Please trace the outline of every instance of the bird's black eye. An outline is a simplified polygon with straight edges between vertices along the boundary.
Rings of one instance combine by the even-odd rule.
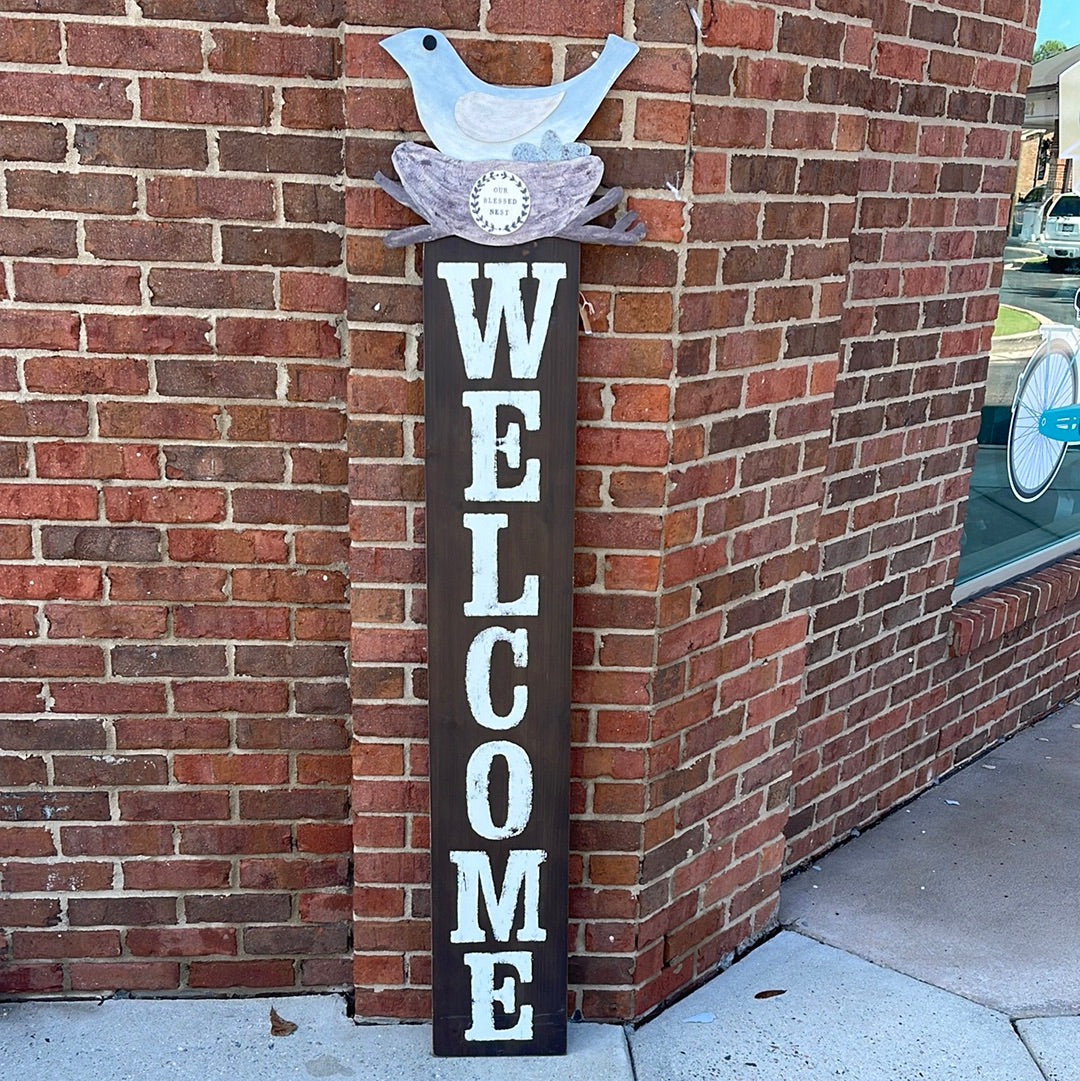
[[[423,39],[422,44],[426,51],[434,51],[437,46],[437,40],[434,35],[428,34]]]

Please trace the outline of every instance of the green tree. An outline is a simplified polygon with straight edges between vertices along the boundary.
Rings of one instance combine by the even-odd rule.
[[[1067,50],[1068,46],[1060,40],[1051,39],[1038,44],[1034,51],[1032,59],[1033,63],[1037,63]]]

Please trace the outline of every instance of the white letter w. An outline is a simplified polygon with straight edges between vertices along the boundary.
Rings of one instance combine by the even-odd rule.
[[[505,319],[511,372],[515,379],[535,379],[546,339],[558,282],[566,278],[567,269],[564,263],[535,263],[531,265],[532,276],[539,284],[531,335],[526,328],[521,283],[529,271],[526,262],[486,263],[483,275],[492,282],[484,332],[480,330],[473,284],[478,279],[479,267],[477,263],[441,263],[436,274],[447,283],[466,373],[469,379],[491,379],[501,325]]]

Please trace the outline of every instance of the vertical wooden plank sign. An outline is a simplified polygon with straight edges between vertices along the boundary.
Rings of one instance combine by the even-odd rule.
[[[436,1054],[561,1053],[565,1050],[569,736],[578,244],[548,239],[513,248],[487,248],[454,238],[430,244],[425,253],[425,451],[427,498],[428,633],[433,885],[432,908],[435,1046]]]
[[[392,155],[401,183],[377,174],[379,186],[426,221],[385,237],[388,246],[424,242],[425,437],[433,955],[433,1047],[436,1055],[564,1054],[566,1048],[569,735],[579,241],[634,244],[645,230],[627,213],[609,228],[587,224],[623,197],[616,187],[591,203],[604,166],[576,138],[637,47],[612,35],[594,66],[557,87],[496,88],[473,77],[441,33],[417,28],[382,42],[410,77],[421,119],[439,150],[403,143]]]

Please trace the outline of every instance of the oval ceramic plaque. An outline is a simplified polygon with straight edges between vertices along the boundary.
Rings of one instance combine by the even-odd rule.
[[[469,204],[470,214],[478,227],[491,235],[508,235],[518,230],[528,218],[531,208],[531,197],[527,186],[519,176],[506,170],[494,170],[481,175],[470,192]]]

